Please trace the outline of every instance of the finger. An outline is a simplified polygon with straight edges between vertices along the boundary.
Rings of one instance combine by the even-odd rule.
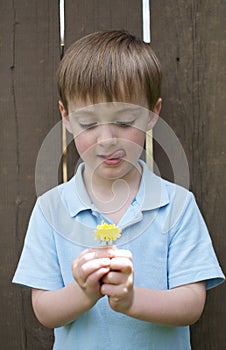
[[[123,298],[127,295],[128,291],[128,288],[126,286],[122,285],[104,284],[101,287],[101,292],[103,295],[107,295],[108,297],[119,298]]]
[[[114,251],[116,248],[112,246],[113,247],[106,247],[90,248],[85,250],[73,261],[72,266],[75,267],[82,265],[88,261],[93,259],[102,258],[112,258],[114,255]]]
[[[89,275],[90,275],[99,269],[104,267],[109,269],[110,267],[110,259],[108,258],[100,258],[98,259],[93,259],[81,265],[78,265],[77,267],[76,263],[73,267],[73,272],[74,276],[79,284],[84,287],[86,285],[86,281]]]
[[[96,257],[99,258],[111,258],[115,256],[115,252],[117,249],[116,247],[112,246],[102,246],[104,247],[93,248],[93,250],[96,254]]]
[[[101,282],[102,284],[102,281],[105,275],[110,271],[109,267],[103,267],[95,271],[87,277],[86,284],[90,286],[88,287],[94,287]]]
[[[80,273],[80,271],[81,267],[89,261],[94,260],[96,257],[96,253],[94,252],[86,252],[88,251],[81,253],[72,263],[72,269],[73,275],[76,280],[80,280],[81,271]]]
[[[92,251],[87,249],[88,250],[86,250],[79,255],[72,263],[72,268],[75,269],[79,266],[82,265],[88,261],[96,258],[96,252]]]
[[[114,252],[114,257],[122,257],[127,258],[131,260],[132,260],[132,255],[131,251],[122,249],[115,249]]]
[[[102,278],[102,282],[105,284],[114,284],[114,285],[118,284],[122,284],[125,280],[128,277],[126,277],[120,272],[110,271]]]
[[[110,269],[113,270],[120,271],[124,273],[129,274],[133,271],[133,266],[132,262],[129,258],[119,257],[121,258],[116,257],[118,258],[112,258],[110,261]]]
[[[109,257],[110,258],[114,256],[114,252],[117,248],[114,246],[105,246],[101,247],[91,248],[86,249],[79,254],[78,258],[82,260],[84,257],[85,261],[88,257],[95,258]]]

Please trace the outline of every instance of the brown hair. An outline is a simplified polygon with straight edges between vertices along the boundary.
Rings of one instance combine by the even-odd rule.
[[[100,31],[88,35],[78,40],[72,44],[66,52],[59,66],[57,74],[59,95],[65,109],[67,110],[69,100],[74,101],[78,98],[85,101],[88,97],[93,103],[97,103],[99,98],[103,97],[108,101],[128,102],[138,95],[146,97],[150,110],[154,107],[160,95],[161,77],[161,71],[160,64],[150,45],[137,38],[131,34],[125,31]]]

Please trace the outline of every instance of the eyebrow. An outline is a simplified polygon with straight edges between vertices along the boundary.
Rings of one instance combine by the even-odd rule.
[[[138,107],[130,107],[122,108],[118,110],[117,111],[117,107],[115,108],[110,107],[110,109],[113,113],[117,115],[123,113],[132,112],[136,112],[140,111],[144,109],[146,110],[146,108],[141,106],[136,106]],[[73,115],[74,114],[82,117],[83,116],[92,117],[97,113],[99,112],[94,109],[92,110],[87,110],[82,108],[82,109],[75,111],[73,111],[69,114]],[[106,108],[107,110],[107,107]]]
[[[116,113],[129,112],[140,111],[142,107],[138,107],[134,108],[133,107],[129,108],[124,108],[120,110],[117,110]]]

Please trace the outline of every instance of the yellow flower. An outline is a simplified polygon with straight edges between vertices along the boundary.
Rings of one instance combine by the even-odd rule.
[[[105,241],[107,243],[105,244],[111,243],[116,240],[121,236],[121,229],[119,228],[114,224],[108,224],[103,221],[102,221],[101,225],[97,225],[97,227],[95,231],[94,230],[95,236],[101,242]]]

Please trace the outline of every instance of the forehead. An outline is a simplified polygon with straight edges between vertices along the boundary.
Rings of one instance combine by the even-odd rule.
[[[131,101],[127,102],[114,101],[108,102],[105,98],[101,99],[101,97],[95,104],[89,97],[85,100],[79,99],[74,100],[70,100],[68,103],[68,111],[69,113],[78,111],[81,112],[86,112],[86,111],[91,113],[104,111],[111,111],[113,112],[129,110],[134,111],[138,109],[144,109],[144,110],[148,109],[148,102],[146,98],[142,97],[138,97],[136,98],[132,98]]]
[[[89,104],[81,104],[73,103],[75,104],[70,104],[69,113],[71,116],[88,117],[98,116],[102,116],[106,118],[109,116],[114,116],[118,117],[121,115],[131,115],[144,116],[149,114],[150,112],[146,107],[139,105],[131,103],[117,102],[100,102],[100,103],[88,105]]]

